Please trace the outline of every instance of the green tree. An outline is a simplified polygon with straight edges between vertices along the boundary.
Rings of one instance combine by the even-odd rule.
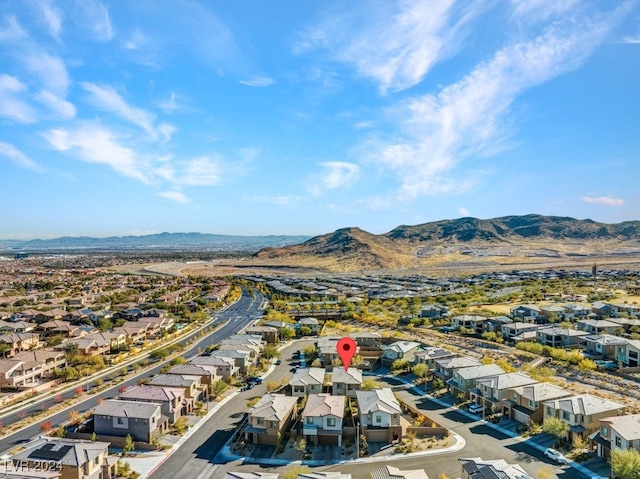
[[[8,343],[2,342],[0,342],[0,355],[3,359],[4,358],[8,355],[6,354],[11,351],[11,347]]]
[[[427,387],[427,382],[426,378],[429,372],[429,368],[427,364],[423,363],[419,363],[415,365],[414,365],[412,369],[413,374],[417,376],[419,378],[424,381],[424,386],[425,392]]]
[[[219,398],[227,389],[228,388],[228,384],[224,381],[223,380],[219,380],[214,383],[210,385],[210,389],[211,397],[215,399]]]
[[[612,475],[620,479],[640,479],[640,452],[634,449],[616,449],[612,451],[610,460]]]
[[[569,431],[569,424],[558,418],[553,418],[551,417],[544,420],[543,425],[543,431],[550,434],[556,438],[556,442],[558,443],[565,439]]]
[[[282,479],[297,479],[299,474],[306,474],[312,471],[311,470],[308,466],[295,466],[290,468],[282,475]]]
[[[272,344],[267,344],[264,348],[262,352],[262,356],[267,359],[271,359],[275,358],[279,356],[279,354],[278,350],[276,346]]]
[[[392,362],[391,369],[393,371],[404,371],[408,370],[409,366],[409,361],[406,359],[397,359]]]
[[[135,444],[131,435],[129,434],[128,433],[124,440],[122,448],[122,456],[124,457],[135,449]]]
[[[381,387],[381,385],[371,377],[365,377],[362,382],[361,389],[366,391],[369,390],[373,390]]]

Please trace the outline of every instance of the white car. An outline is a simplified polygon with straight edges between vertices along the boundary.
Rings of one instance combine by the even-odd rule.
[[[568,462],[566,458],[558,451],[552,448],[548,448],[544,451],[544,455],[549,458],[555,461],[556,463],[564,465],[568,464]]]
[[[482,412],[484,408],[482,405],[475,403],[474,403],[470,405],[468,409],[469,411],[470,412],[474,414]]]

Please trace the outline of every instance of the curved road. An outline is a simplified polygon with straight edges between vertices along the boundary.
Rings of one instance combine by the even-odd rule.
[[[199,340],[182,353],[182,357],[189,358],[198,354],[198,348],[204,349],[208,346],[216,343],[236,333],[260,316],[264,298],[262,294],[255,290],[250,293],[243,289],[243,294],[239,300],[224,310],[215,313],[216,320],[209,326],[213,326],[225,323],[220,328]],[[0,453],[4,453],[17,445],[22,444],[40,435],[40,424],[50,420],[54,428],[68,420],[68,411],[72,409],[82,413],[92,409],[97,405],[99,399],[107,399],[117,397],[119,388],[137,384],[140,379],[144,379],[156,375],[167,362],[162,362],[154,367],[86,399],[61,412],[48,417],[42,417],[35,423],[17,432],[4,436],[0,440]],[[56,395],[57,399],[45,398],[18,412],[13,413],[2,418],[6,425],[52,406],[57,402],[74,396],[76,391],[72,390],[67,392]],[[194,332],[181,340],[178,344],[183,344],[192,337],[198,336],[200,332]]]

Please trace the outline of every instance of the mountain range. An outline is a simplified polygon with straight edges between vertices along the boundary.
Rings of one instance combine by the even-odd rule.
[[[290,265],[304,265],[340,271],[382,269],[393,269],[441,264],[470,264],[479,262],[501,264],[550,261],[566,258],[640,255],[640,221],[631,221],[615,224],[600,223],[589,219],[582,220],[566,217],[532,215],[508,216],[491,219],[463,218],[452,220],[444,220],[411,226],[405,225],[397,227],[385,234],[375,235],[355,227],[340,229],[332,233],[314,237],[302,243],[278,248],[264,248],[254,255],[255,259]]]

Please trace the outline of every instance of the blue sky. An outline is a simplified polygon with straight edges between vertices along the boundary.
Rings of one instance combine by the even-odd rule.
[[[192,231],[227,234],[320,234],[351,225],[379,234],[398,226],[465,216],[484,218],[531,213],[587,218],[610,223],[640,219],[640,5],[636,2],[560,0],[412,1],[247,1],[219,2],[187,0],[4,0],[0,5],[0,239],[46,238],[68,235],[100,236]]]

